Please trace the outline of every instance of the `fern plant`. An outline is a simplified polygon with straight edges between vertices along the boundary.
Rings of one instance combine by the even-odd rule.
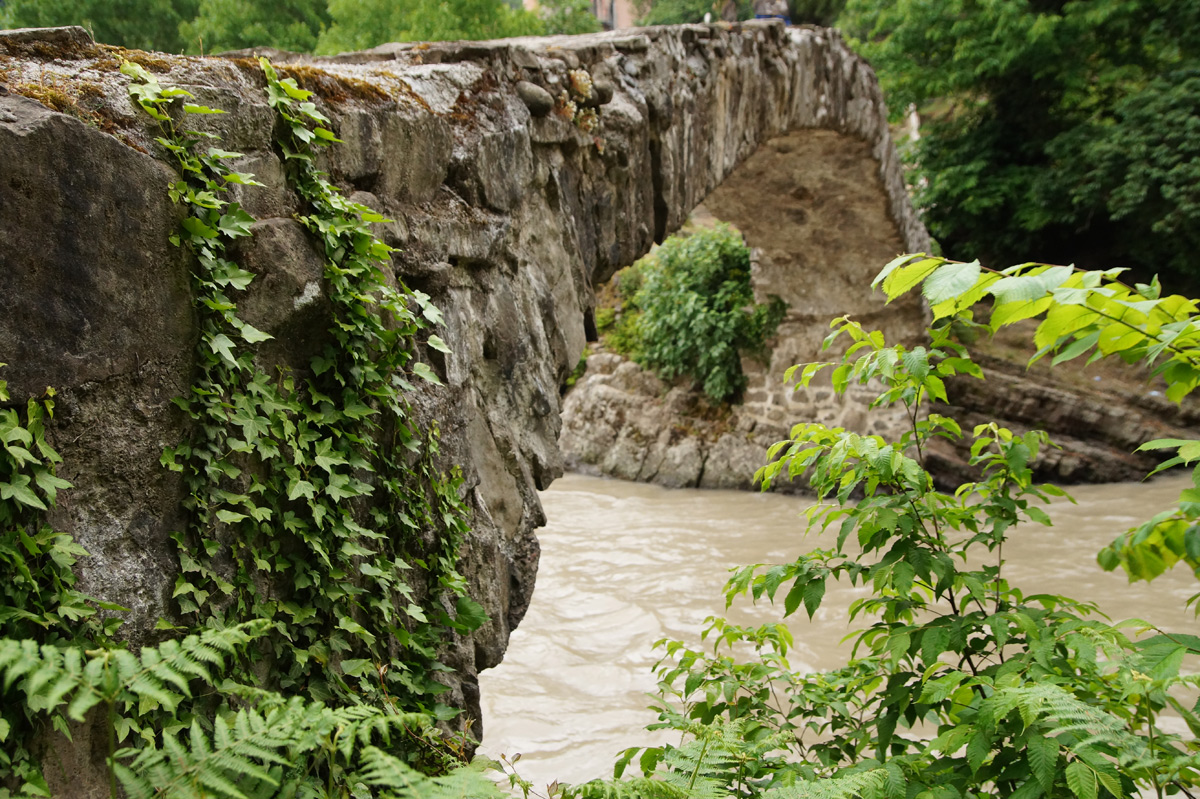
[[[358,705],[340,708],[233,683],[220,678],[245,646],[274,630],[270,622],[258,621],[167,642],[136,654],[121,648],[88,650],[73,646],[40,645],[32,640],[0,639],[0,685],[33,714],[83,720],[99,706],[114,725],[121,719],[142,720],[160,708],[173,724],[141,725],[132,746],[109,752],[109,766],[127,796],[137,799],[152,797],[192,797],[210,799],[299,796],[348,797],[373,788],[383,796],[426,797],[500,796],[493,783],[480,775],[480,767],[456,769],[441,777],[428,777],[384,748],[414,749],[414,740],[433,744],[439,736],[428,715]],[[212,716],[195,716],[184,722],[177,710],[200,689],[221,698]]]

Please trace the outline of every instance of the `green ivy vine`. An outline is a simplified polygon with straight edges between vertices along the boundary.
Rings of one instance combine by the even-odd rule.
[[[45,424],[54,412],[53,389],[40,398],[30,398],[23,407],[4,407],[11,401],[6,381],[0,379],[0,573],[6,578],[0,581],[0,640],[21,638],[36,647],[106,640],[121,623],[119,618],[98,619],[98,610],[124,610],[115,604],[101,602],[77,590],[73,564],[88,553],[67,534],[55,530],[45,521],[45,514],[56,505],[58,492],[72,485],[55,474],[62,459],[46,439]],[[35,708],[0,700],[0,796],[8,795],[4,785],[11,783],[23,794],[49,796],[49,790],[27,743],[37,725]]]
[[[186,479],[191,525],[176,535],[181,569],[174,592],[184,623],[221,628],[251,619],[270,619],[277,627],[269,645],[254,651],[253,671],[271,673],[281,689],[331,701],[427,711],[444,720],[457,712],[436,700],[446,687],[436,680],[438,643],[444,630],[470,631],[486,620],[455,567],[459,545],[468,529],[467,510],[457,495],[462,476],[437,471],[437,424],[421,432],[406,398],[413,376],[437,383],[439,378],[417,356],[422,344],[447,352],[445,342],[427,331],[442,318],[428,296],[389,281],[390,248],[371,235],[369,225],[382,217],[344,197],[314,166],[315,148],[338,141],[307,93],[263,61],[269,99],[280,120],[278,145],[287,165],[288,182],[308,206],[299,218],[326,257],[325,282],[333,317],[326,346],[303,371],[268,376],[255,361],[255,345],[271,337],[238,317],[233,293],[243,291],[255,276],[227,258],[227,245],[249,234],[253,218],[225,196],[231,184],[255,184],[251,176],[231,170],[226,162],[237,155],[203,143],[213,135],[180,129],[171,113],[186,91],[162,87],[148,72],[130,63],[131,94],[160,127],[158,142],[175,157],[181,178],[171,187],[171,198],[188,210],[176,242],[195,255],[194,289],[200,320],[196,379],[188,396],[177,401],[194,423],[190,439],[164,453],[163,463]],[[183,100],[182,114],[221,113]]]

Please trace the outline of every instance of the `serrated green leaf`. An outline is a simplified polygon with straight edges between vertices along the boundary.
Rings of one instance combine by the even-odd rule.
[[[981,273],[981,263],[977,260],[969,263],[947,263],[937,268],[926,278],[922,287],[923,294],[932,306],[966,293],[976,285]]]
[[[1098,787],[1096,776],[1092,769],[1087,765],[1079,760],[1075,760],[1068,764],[1065,770],[1065,775],[1068,786],[1078,799],[1097,799]]]

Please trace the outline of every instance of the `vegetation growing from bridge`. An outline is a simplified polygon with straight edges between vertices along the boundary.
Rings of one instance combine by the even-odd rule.
[[[79,593],[71,567],[85,551],[44,519],[67,483],[55,474],[59,457],[45,437],[52,399],[30,399],[21,414],[0,381],[0,712],[0,797],[50,795],[32,742],[51,728],[70,735],[70,723],[99,718],[113,779],[129,796],[347,796],[354,795],[487,796],[495,790],[472,769],[437,778],[461,763],[461,746],[433,726],[458,714],[441,701],[439,649],[453,632],[469,633],[487,619],[457,571],[458,549],[470,521],[458,493],[462,477],[437,470],[437,422],[418,424],[407,398],[414,378],[440,382],[419,356],[425,348],[449,350],[431,330],[441,317],[427,295],[394,284],[384,272],[391,250],[369,233],[378,216],[343,197],[314,166],[316,145],[338,141],[306,92],[263,62],[270,105],[279,116],[280,146],[291,184],[307,206],[300,218],[326,257],[325,278],[333,317],[325,348],[300,373],[265,374],[255,359],[255,346],[272,338],[237,316],[237,297],[255,277],[228,258],[227,244],[249,235],[253,218],[226,197],[231,185],[255,185],[252,176],[231,170],[213,135],[188,129],[179,121],[222,112],[195,103],[185,90],[164,87],[145,69],[127,62],[131,97],[158,125],[157,141],[175,162],[179,175],[169,194],[184,210],[182,227],[171,240],[194,255],[193,286],[199,318],[195,384],[177,403],[192,421],[192,435],[163,454],[163,466],[183,474],[191,523],[173,536],[179,548],[174,613],[156,629],[179,637],[134,654],[112,638],[122,608]]]
[[[750,251],[738,232],[726,224],[668,237],[657,250],[615,277],[623,303],[619,321],[611,309],[602,309],[597,320],[609,348],[629,356],[667,381],[686,377],[715,402],[736,401],[747,383],[740,364],[742,356],[760,357],[787,309],[778,296],[765,303],[756,303],[751,283]]]

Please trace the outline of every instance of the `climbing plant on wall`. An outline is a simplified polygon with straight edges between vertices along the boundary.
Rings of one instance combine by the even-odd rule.
[[[177,535],[181,571],[174,591],[184,618],[216,627],[255,617],[275,620],[280,634],[263,656],[285,689],[302,690],[316,697],[429,710],[444,718],[455,712],[434,699],[445,687],[436,681],[438,630],[471,630],[484,620],[455,567],[458,546],[467,528],[466,512],[456,493],[460,478],[435,472],[437,424],[420,433],[404,397],[415,377],[437,383],[437,376],[416,357],[417,335],[441,318],[426,295],[391,286],[383,270],[391,250],[371,235],[367,225],[381,217],[347,200],[313,167],[313,143],[337,141],[326,120],[291,79],[282,80],[264,60],[269,102],[284,123],[280,143],[290,182],[310,208],[301,220],[327,258],[325,276],[333,317],[327,344],[302,373],[270,377],[255,363],[253,345],[271,337],[239,319],[231,294],[247,287],[254,276],[226,259],[225,244],[248,235],[252,217],[222,196],[231,184],[251,182],[224,164],[237,155],[212,147],[196,154],[204,135],[178,129],[168,110],[185,93],[161,87],[149,73],[133,64],[125,68],[139,80],[130,88],[140,104],[164,129],[159,142],[177,158],[181,178],[172,188],[172,198],[189,209],[178,242],[193,252],[200,267],[194,275],[202,328],[196,352],[200,376],[181,405],[195,424],[193,438],[164,454],[164,464],[185,474],[192,528]],[[184,114],[214,113],[213,109],[182,103]],[[449,351],[440,338],[430,334],[424,344]],[[444,592],[458,600],[453,610],[440,600]]]
[[[175,534],[181,568],[174,590],[179,616],[158,626],[169,633],[191,625],[202,631],[132,654],[111,638],[120,618],[95,621],[98,610],[124,610],[77,592],[71,567],[84,550],[46,524],[43,515],[68,484],[54,474],[59,458],[44,435],[54,393],[10,409],[6,383],[0,381],[0,690],[0,794],[50,795],[28,741],[46,722],[63,731],[102,708],[107,712],[112,783],[133,796],[358,795],[365,791],[415,791],[432,796],[493,795],[492,785],[469,768],[432,780],[412,768],[442,773],[461,763],[461,753],[432,726],[457,712],[440,703],[438,648],[447,631],[469,632],[487,619],[455,567],[469,515],[458,494],[461,476],[439,472],[437,422],[416,423],[406,397],[416,380],[441,382],[418,356],[421,348],[449,349],[430,329],[441,317],[429,297],[393,281],[387,248],[368,232],[378,215],[345,199],[313,165],[313,143],[338,141],[306,93],[263,62],[270,102],[282,121],[280,142],[291,184],[309,206],[301,219],[323,254],[332,322],[322,350],[299,372],[268,376],[256,361],[255,346],[272,337],[238,317],[236,298],[255,277],[228,258],[228,244],[249,235],[253,218],[227,197],[230,185],[257,185],[252,176],[228,167],[237,154],[216,147],[216,136],[187,128],[186,120],[222,112],[194,102],[188,91],[163,86],[142,66],[126,63],[132,98],[158,125],[157,143],[173,158],[179,174],[168,192],[186,213],[174,243],[195,255],[193,278],[199,321],[196,382],[178,403],[193,423],[190,439],[164,452],[163,464],[184,474],[191,525]]]

